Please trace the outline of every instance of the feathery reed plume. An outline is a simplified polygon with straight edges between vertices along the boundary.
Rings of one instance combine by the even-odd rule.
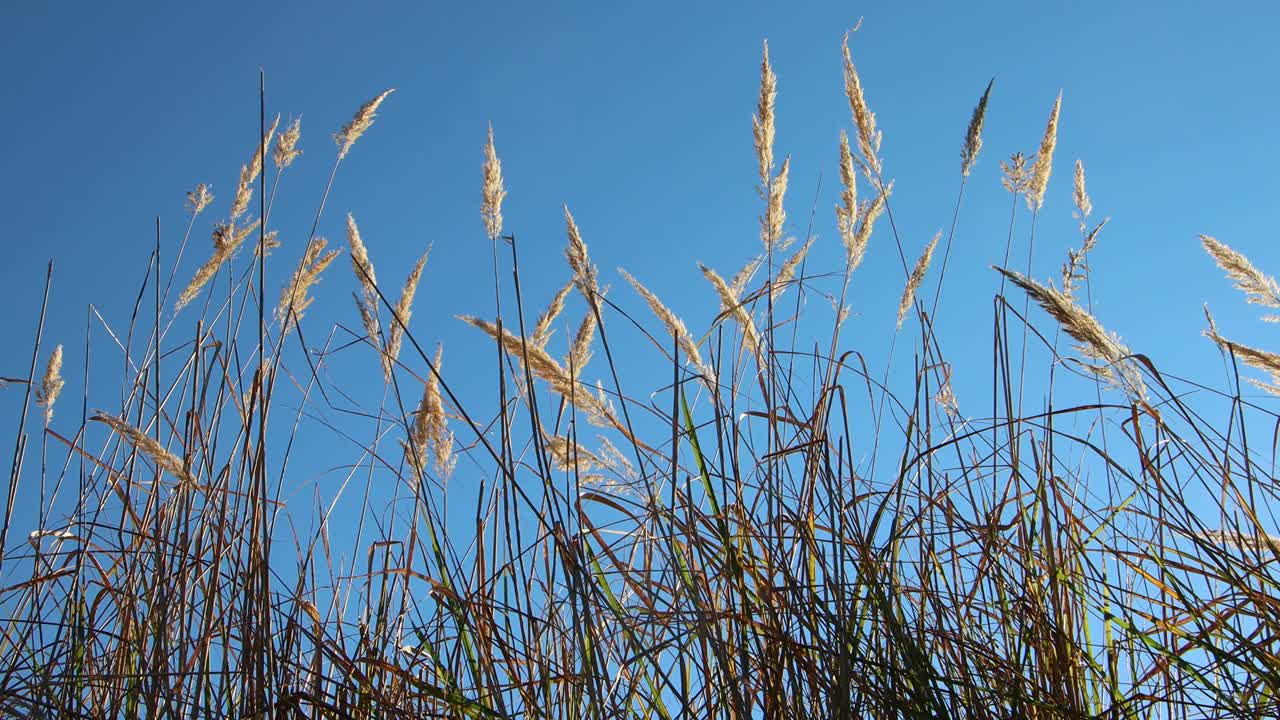
[[[44,416],[46,426],[52,421],[54,405],[65,384],[61,374],[61,370],[63,362],[63,346],[59,343],[50,355],[46,369],[36,394],[36,400],[38,405],[44,408]]]
[[[786,287],[792,280],[799,265],[804,259],[814,243],[814,238],[810,238],[805,244],[783,263],[775,277],[772,292],[775,298],[782,294]]]
[[[760,91],[756,114],[753,118],[754,145],[759,165],[759,178],[761,187],[767,192],[773,170],[773,147],[775,135],[775,126],[774,107],[776,98],[777,80],[770,63],[767,40],[763,46],[763,55],[761,65],[761,74]]]
[[[335,142],[340,148],[338,160],[344,159],[353,145],[368,129],[372,124],[379,107],[388,96],[396,90],[389,89],[362,105],[355,114],[350,122],[334,135]]]
[[[278,169],[282,170],[292,164],[297,157],[303,152],[296,147],[300,139],[300,117],[293,120],[285,131],[278,137],[273,153],[273,160]]]
[[[487,141],[484,149],[485,159],[483,166],[482,204],[481,211],[487,234],[491,240],[496,240],[501,234],[503,226],[502,203],[506,195],[503,180],[500,161],[496,152],[493,129],[490,123],[488,130]]]
[[[699,263],[699,267],[719,297],[721,302],[722,313],[729,313],[742,328],[746,347],[754,355],[758,355],[760,344],[760,339],[752,317],[739,298],[741,291],[725,281],[722,277],[709,267]]]
[[[233,223],[220,223],[215,226],[212,233],[214,251],[208,260],[197,269],[192,279],[180,295],[175,307],[175,311],[181,310],[198,296],[200,292],[217,273],[224,263],[230,260],[252,231],[257,228],[259,221],[256,220],[243,229],[237,229]],[[274,242],[275,233],[271,233],[270,238]]]
[[[1056,145],[1056,138],[1063,93],[1059,92],[1049,118],[1040,146],[1031,169],[1029,191],[1027,196],[1028,202],[1033,210],[1039,210],[1043,205],[1045,194],[1052,169],[1053,156]]]
[[[541,347],[545,347],[553,334],[553,323],[563,310],[568,294],[575,287],[572,279],[558,291],[545,311],[537,318],[533,332],[530,337],[530,342]]]
[[[186,208],[193,216],[201,213],[212,202],[214,198],[209,185],[202,183],[196,186],[193,190],[188,192],[186,198]]]
[[[751,260],[739,270],[729,282],[728,287],[732,290],[732,294],[736,297],[740,297],[745,290],[747,284],[754,275],[763,261],[762,257],[758,256]]]
[[[566,437],[544,433],[545,441],[554,469],[558,471],[585,471],[590,469],[607,467],[606,462],[590,451]]]
[[[881,143],[882,136],[876,125],[876,119],[866,101],[862,84],[852,60],[848,42],[850,33],[846,33],[842,42],[845,91],[850,107],[854,124],[857,130],[858,142],[863,161],[871,174],[877,176],[881,174],[881,162],[878,155]]]
[[[846,132],[841,129],[839,145],[840,161],[839,167],[841,184],[843,188],[840,195],[840,203],[836,205],[837,226],[846,254],[846,264],[850,264],[855,254],[854,243],[859,206],[858,207],[856,180],[857,173]]]
[[[405,282],[394,310],[394,314],[398,321],[394,321],[389,330],[386,351],[388,365],[395,363],[400,352],[405,331],[412,315],[412,307],[421,277],[430,252],[429,247],[418,260]]]
[[[1076,283],[1082,283],[1087,280],[1089,268],[1086,258],[1096,245],[1098,235],[1110,220],[1105,218],[1088,233],[1080,250],[1068,249],[1068,260],[1063,269],[1063,295],[1072,299]]]
[[[893,189],[893,182],[889,182],[871,201],[863,201],[860,210],[857,214],[860,219],[855,230],[845,244],[846,254],[846,273],[850,274],[855,271],[864,259],[867,246],[876,222],[882,214],[886,206],[887,200]]]
[[[941,237],[942,231],[938,231],[920,256],[911,273],[900,300],[897,313],[897,328],[900,330],[909,309],[914,299],[914,295],[926,274],[934,251]]]
[[[490,336],[501,341],[507,353],[528,366],[531,372],[550,386],[552,390],[568,400],[572,399],[574,406],[588,415],[588,419],[594,424],[621,428],[607,404],[586,390],[575,386],[575,381],[563,367],[543,349],[527,343],[504,327],[500,336],[495,324],[473,316],[459,316],[461,320],[481,330]]]
[[[961,155],[962,159],[962,175],[966,177],[969,175],[983,144],[982,134],[989,98],[994,82],[994,77],[989,83],[973,112],[967,129]]]
[[[582,239],[580,232],[572,215],[566,204],[564,211],[567,226],[568,244],[565,252],[567,261],[574,274],[573,282],[579,291],[593,308],[598,312],[598,272],[595,266],[591,264],[587,251],[587,247]]]
[[[784,159],[780,170],[767,187],[768,193],[766,213],[761,219],[761,236],[766,252],[772,250],[777,242],[781,239],[786,217],[784,201],[788,183],[789,157]]]
[[[1145,397],[1145,385],[1140,376],[1125,360],[1132,353],[1114,334],[1109,332],[1090,314],[1079,306],[1063,293],[1051,287],[1046,287],[1017,272],[997,267],[995,269],[1024,291],[1062,327],[1078,343],[1077,350],[1086,357],[1105,363],[1104,365],[1088,365],[1090,370],[1104,379],[1114,380],[1116,375],[1112,368],[1118,368],[1122,387],[1139,397]]]
[[[368,252],[353,216],[350,212],[347,217],[347,236],[350,249],[350,257],[354,275],[362,291],[354,298],[367,336],[375,349],[381,351],[382,347],[379,318],[379,297],[375,270],[368,255]],[[392,368],[390,358],[385,354],[380,353],[384,379],[389,382]]]
[[[655,295],[636,279],[623,269],[619,268],[620,273],[644,299],[655,316],[663,323],[667,330],[677,342],[689,360],[704,374],[709,378],[713,377],[709,369],[704,366],[697,344],[691,336],[682,320],[666,307]]]
[[[440,477],[445,478],[451,475],[456,463],[453,453],[453,435],[448,427],[437,375],[442,370],[442,347],[438,345],[433,363],[436,373],[428,373],[422,397],[414,414],[414,422],[410,432],[411,447],[405,447],[412,466],[420,472],[428,449],[434,457],[435,470]]]
[[[282,292],[280,302],[276,312],[277,321],[281,324],[282,333],[288,331],[294,322],[300,321],[306,311],[315,299],[308,295],[310,289],[318,280],[320,275],[336,257],[340,251],[335,249],[326,253],[327,239],[317,236],[307,249],[296,270]]]
[[[1225,339],[1221,336],[1212,327],[1204,333],[1223,349],[1232,353],[1239,359],[1249,366],[1268,372],[1271,376],[1272,384],[1253,383],[1270,393],[1280,395],[1280,355]]]
[[[1031,185],[1031,172],[1026,156],[1020,152],[1016,152],[1006,161],[1001,161],[1002,175],[1002,186],[1008,191],[1016,195],[1029,193]]]
[[[1230,280],[1234,281],[1236,289],[1246,294],[1248,303],[1274,308],[1280,308],[1280,287],[1275,279],[1259,270],[1243,255],[1211,236],[1199,235],[1204,248]],[[1264,320],[1273,321],[1280,319],[1275,316],[1266,316]]]
[[[263,163],[262,149],[270,145],[280,119],[278,114],[264,136],[261,144],[255,146],[254,153],[248,165],[242,166],[230,216],[232,222],[240,217],[248,208],[252,195],[254,183],[262,169]]]
[[[574,380],[577,380],[592,357],[591,345],[594,339],[596,324],[592,313],[586,313],[580,323],[576,332],[568,355],[564,364],[569,370]]]
[[[1076,159],[1075,166],[1073,197],[1080,228],[1082,232],[1086,226],[1086,221],[1092,212],[1093,207],[1086,190],[1085,175],[1082,161]]]
[[[1235,531],[1208,531],[1196,534],[1203,539],[1224,546],[1256,551],[1266,551],[1276,555],[1280,555],[1280,537],[1264,533],[1247,534]]]
[[[157,467],[173,476],[183,483],[194,484],[194,479],[184,468],[182,459],[173,454],[148,435],[117,417],[104,414],[97,414],[89,419],[108,426],[130,445],[151,459]]]

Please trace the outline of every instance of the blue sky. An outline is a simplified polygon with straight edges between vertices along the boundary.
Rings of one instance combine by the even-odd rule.
[[[1055,94],[1064,92],[1056,171],[1039,227],[1034,275],[1056,278],[1066,250],[1079,242],[1070,199],[1070,164],[1083,159],[1097,216],[1112,216],[1093,260],[1097,315],[1132,346],[1175,373],[1220,379],[1219,355],[1201,337],[1201,304],[1208,300],[1227,334],[1270,348],[1268,332],[1203,254],[1196,234],[1212,233],[1267,269],[1280,271],[1276,73],[1280,52],[1273,35],[1280,13],[1272,3],[1228,3],[1211,12],[1197,3],[1000,3],[735,3],[731,5],[572,3],[460,5],[315,3],[294,8],[231,3],[132,5],[7,4],[0,12],[0,66],[10,110],[0,117],[0,184],[9,248],[0,276],[6,300],[0,319],[0,375],[24,376],[46,260],[57,262],[46,341],[66,344],[69,366],[78,367],[87,302],[123,324],[144,271],[157,214],[170,255],[184,225],[183,194],[198,182],[212,183],[223,211],[256,139],[258,67],[266,68],[269,112],[303,116],[303,156],[285,177],[273,224],[282,231],[280,278],[298,255],[334,153],[329,137],[360,104],[386,87],[398,88],[340,171],[320,232],[340,244],[345,213],[355,213],[381,277],[397,284],[426,245],[434,246],[413,322],[424,340],[446,344],[446,368],[468,368],[467,354],[491,348],[452,316],[490,311],[489,251],[478,214],[481,149],[487,123],[493,122],[507,180],[506,228],[522,238],[526,294],[535,313],[564,279],[562,204],[570,205],[617,301],[648,322],[643,306],[612,271],[622,264],[699,329],[714,315],[714,302],[693,261],[733,273],[758,247],[751,133],[761,42],[768,38],[779,80],[777,152],[793,157],[787,234],[803,236],[816,201],[814,262],[835,262],[836,139],[850,119],[841,88],[839,39],[861,17],[852,48],[882,130],[886,174],[897,181],[893,210],[909,258],[948,222],[958,180],[959,147],[971,108],[991,76],[996,78],[982,155],[970,180],[938,321],[958,363],[970,356],[983,378],[995,275],[989,268],[1003,253],[1009,198],[999,185],[999,159],[1035,149]],[[854,284],[855,338],[872,353],[890,338],[903,276],[889,233],[880,231]],[[354,286],[344,259],[323,279],[311,322],[358,324],[348,296]],[[198,226],[180,283],[208,249],[208,225]],[[20,397],[11,387],[3,427],[11,428]],[[89,405],[111,408],[115,388]],[[73,376],[66,394],[80,395]]]

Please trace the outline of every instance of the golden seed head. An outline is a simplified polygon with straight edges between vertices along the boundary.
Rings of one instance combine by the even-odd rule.
[[[1038,151],[1031,169],[1029,191],[1027,196],[1028,202],[1033,210],[1037,210],[1043,207],[1044,198],[1051,173],[1063,93],[1060,92],[1053,107]]]
[[[352,146],[368,129],[372,124],[379,106],[395,89],[389,89],[365,103],[355,114],[350,122],[334,135],[335,141],[340,148],[338,159],[344,159]]]
[[[482,168],[483,175],[482,198],[482,217],[488,237],[495,241],[501,234],[503,226],[502,203],[506,195],[502,176],[501,163],[496,152],[493,129],[490,124],[484,150],[485,158]]]
[[[985,120],[985,116],[990,95],[994,82],[992,78],[973,112],[967,129],[964,143],[962,147],[962,174],[967,177],[975,163],[983,143],[981,135]]]
[[[310,289],[319,279],[320,275],[336,257],[340,251],[335,249],[326,253],[327,239],[317,236],[310,244],[289,282],[283,290],[276,314],[277,321],[281,324],[282,332],[287,332],[295,322],[299,321],[315,299],[308,295]]]
[[[429,247],[418,260],[405,282],[399,299],[394,309],[394,317],[388,335],[386,354],[392,364],[398,359],[404,335],[412,315],[412,307],[418,286],[430,252]]]
[[[1085,174],[1082,162],[1078,158],[1075,163],[1074,188],[1073,193],[1075,205],[1080,223],[1080,230],[1084,230],[1086,220],[1092,212],[1092,204],[1086,190]]]
[[[231,212],[230,219],[234,221],[247,210],[252,196],[252,186],[262,169],[263,161],[262,149],[270,145],[280,119],[278,114],[265,134],[261,143],[255,147],[253,155],[249,163],[241,168],[239,180]]]
[[[63,359],[63,347],[60,343],[55,348],[49,358],[46,369],[36,394],[37,404],[43,407],[46,425],[52,421],[54,405],[65,384],[61,374]]]
[[[857,131],[859,146],[863,161],[872,174],[877,175],[881,174],[881,164],[878,156],[882,138],[881,132],[877,129],[875,115],[871,111],[866,101],[862,84],[851,57],[848,43],[849,33],[846,33],[842,45],[844,64],[845,93],[849,103],[854,124]]]
[[[273,153],[273,159],[278,169],[283,169],[291,164],[303,152],[296,147],[300,139],[300,118],[294,118],[284,133],[279,136]]]
[[[209,185],[202,183],[196,186],[193,190],[187,193],[186,202],[186,209],[194,215],[198,215],[212,202],[214,198]]]
[[[897,329],[901,328],[907,313],[911,306],[915,294],[923,280],[930,264],[932,255],[941,237],[941,231],[938,231],[917,261],[914,267],[902,294],[897,313]]]
[[[769,186],[773,168],[773,147],[776,129],[775,124],[774,109],[776,97],[777,80],[770,63],[767,41],[764,41],[761,74],[760,90],[756,114],[753,118],[754,145],[759,165],[759,176],[761,187],[765,188]]]

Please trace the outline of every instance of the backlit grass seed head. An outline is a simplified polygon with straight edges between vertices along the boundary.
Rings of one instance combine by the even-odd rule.
[[[353,145],[371,126],[379,107],[389,95],[396,90],[388,89],[359,108],[349,123],[334,135],[335,142],[340,147],[338,159],[344,159]]]
[[[1078,158],[1075,163],[1075,170],[1073,190],[1073,197],[1081,230],[1083,231],[1086,225],[1086,220],[1092,212],[1093,207],[1086,190],[1085,174],[1082,162]]]
[[[301,320],[305,312],[314,300],[309,294],[309,290],[319,280],[319,276],[337,256],[340,251],[336,249],[326,252],[327,240],[322,237],[316,237],[309,246],[289,282],[282,291],[280,302],[276,312],[277,321],[281,324],[282,332],[287,332],[294,322]]]
[[[569,354],[565,361],[565,366],[568,367],[574,379],[577,380],[592,357],[591,347],[596,329],[594,315],[588,311],[580,322],[573,339]]]
[[[774,109],[776,98],[777,80],[770,63],[767,40],[763,47],[760,89],[756,112],[753,121],[754,146],[756,151],[759,168],[759,179],[762,188],[768,188],[773,170],[773,147],[776,129],[775,124]]]
[[[841,129],[839,147],[840,159],[839,168],[842,190],[840,196],[840,203],[836,205],[837,226],[847,255],[852,253],[852,247],[858,213],[857,186],[857,174],[853,156],[849,144],[847,133]]]
[[[412,314],[412,307],[418,286],[430,252],[429,247],[419,259],[406,280],[394,310],[395,314],[392,325],[389,330],[386,351],[390,363],[394,364],[400,352],[405,331],[410,321]]]
[[[1060,92],[1052,109],[1040,146],[1031,169],[1029,191],[1027,196],[1028,202],[1033,210],[1037,210],[1043,207],[1044,199],[1051,173],[1063,93]]]
[[[860,220],[850,242],[846,244],[846,273],[852,273],[860,265],[864,258],[867,247],[876,222],[883,213],[887,203],[887,199],[893,191],[893,183],[891,182],[871,200],[863,202],[862,207],[859,213]]]
[[[55,347],[49,358],[46,369],[36,394],[37,404],[44,408],[45,425],[52,422],[54,405],[65,384],[61,372],[63,361],[63,346],[60,344]]]
[[[1001,161],[1002,175],[1002,186],[1008,191],[1016,195],[1025,194],[1030,191],[1031,179],[1030,166],[1025,155],[1020,152],[1016,152],[1006,161]]]
[[[1248,303],[1274,308],[1280,308],[1280,287],[1275,279],[1259,270],[1243,255],[1211,236],[1201,234],[1200,239],[1203,247],[1225,273],[1228,279],[1232,280],[1236,289],[1246,294]]]
[[[127,443],[138,451],[150,458],[160,470],[168,473],[185,484],[194,484],[194,479],[184,468],[183,461],[161,445],[154,439],[121,419],[111,415],[97,414],[89,419],[107,425]]]
[[[485,160],[482,167],[483,178],[481,215],[489,238],[494,241],[501,235],[503,227],[502,202],[506,195],[502,174],[501,163],[496,152],[492,125],[490,125],[484,150]]]
[[[411,464],[417,468],[424,464],[428,449],[434,457],[435,470],[440,477],[445,478],[452,474],[455,464],[453,456],[453,434],[448,428],[437,373],[442,371],[442,346],[437,346],[433,366],[437,372],[428,372],[422,397],[414,414],[414,420],[410,433],[411,446],[406,448]]]
[[[814,243],[814,239],[810,238],[805,244],[783,263],[775,276],[772,291],[775,298],[782,294],[786,287],[795,277],[796,270],[807,255]]]
[[[186,209],[194,215],[199,215],[215,199],[208,184],[200,183],[192,191],[187,192],[186,203]]]
[[[291,165],[303,152],[297,148],[300,137],[300,117],[293,120],[285,131],[278,137],[273,154],[273,160],[278,169],[283,169]]]
[[[1274,353],[1231,341],[1219,335],[1212,327],[1204,333],[1224,350],[1231,353],[1238,359],[1248,365],[1266,372],[1270,374],[1272,384],[1253,383],[1272,394],[1280,394],[1280,368],[1280,355]]]
[[[1137,372],[1125,361],[1132,353],[1115,335],[1109,332],[1090,314],[1075,303],[1070,297],[1051,287],[1046,287],[1017,272],[998,268],[994,268],[1028,294],[1033,301],[1058,322],[1065,332],[1078,342],[1077,349],[1083,356],[1105,363],[1099,366],[1089,366],[1090,370],[1104,379],[1115,381],[1118,372],[1120,385],[1127,391],[1140,398],[1145,396],[1145,385]]]
[[[991,91],[994,83],[992,78],[980,99],[971,116],[962,148],[962,175],[968,176],[977,158],[983,144],[982,135],[986,112]]]
[[[853,122],[856,129],[862,160],[873,175],[878,176],[882,170],[879,155],[882,136],[876,125],[876,120],[867,103],[861,81],[852,60],[848,42],[850,33],[846,33],[842,42],[845,91],[851,111]]]
[[[1233,531],[1225,531],[1219,530],[1199,533],[1198,536],[1203,539],[1224,546],[1247,550],[1268,552],[1280,556],[1280,536],[1261,533],[1249,534]]]
[[[761,219],[762,239],[766,252],[772,250],[782,237],[786,216],[784,205],[785,196],[788,184],[789,166],[789,157],[784,159],[781,168],[768,187],[767,207],[765,216]]]
[[[193,301],[224,264],[230,260],[249,235],[257,228],[259,221],[255,221],[241,229],[235,227],[234,223],[217,223],[212,232],[212,242],[215,250],[208,260],[197,269],[192,279],[181,294],[175,306],[175,310],[180,310]],[[269,244],[275,242],[275,232],[268,235]]]
[[[749,351],[754,355],[758,355],[760,344],[760,338],[752,316],[740,300],[741,290],[727,282],[711,268],[699,263],[699,267],[717,294],[721,302],[721,314],[728,313],[739,325],[743,329],[744,343]]]
[[[598,272],[595,266],[591,264],[585,243],[582,239],[581,234],[575,221],[566,205],[564,211],[567,228],[568,244],[565,251],[567,261],[574,274],[574,284],[587,301],[594,307],[598,308]]]
[[[623,269],[619,268],[620,274],[627,280],[646,302],[650,309],[666,328],[669,334],[676,340],[688,359],[705,374],[709,374],[704,366],[697,344],[687,329],[683,321],[668,308],[647,288]]]
[[[553,334],[553,324],[563,310],[568,295],[575,285],[571,279],[558,291],[545,311],[537,318],[533,332],[530,337],[530,341],[540,347],[545,347]]]
[[[897,313],[897,329],[901,328],[907,313],[910,308],[917,290],[926,275],[932,256],[941,236],[941,231],[938,231],[922,253],[914,267],[902,294]]]
[[[379,297],[375,270],[369,257],[368,252],[353,216],[348,213],[347,220],[347,235],[353,272],[361,291],[356,297],[356,304],[367,336],[375,349],[382,350],[380,333],[379,310]],[[381,353],[384,379],[390,380],[391,364],[390,358]]]
[[[263,148],[270,145],[280,119],[278,114],[265,134],[261,144],[255,147],[254,153],[248,165],[242,166],[230,216],[232,221],[236,220],[247,210],[252,197],[253,185],[262,169],[263,163]]]

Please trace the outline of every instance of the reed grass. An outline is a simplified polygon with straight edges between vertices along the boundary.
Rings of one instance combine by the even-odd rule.
[[[302,150],[298,119],[275,138],[276,179],[268,197],[262,165],[280,118],[263,132],[213,239],[214,248],[178,300],[181,321],[162,324],[161,266],[153,261],[126,328],[94,315],[83,346],[57,345],[39,378],[44,309],[26,383],[3,526],[20,528],[0,555],[0,707],[6,717],[149,718],[1041,718],[1274,717],[1280,709],[1280,569],[1276,562],[1276,407],[1241,394],[1236,361],[1280,378],[1280,355],[1207,333],[1228,359],[1228,386],[1180,380],[1124,345],[1093,312],[1089,255],[1106,220],[1085,231],[1093,208],[1077,161],[1073,194],[1082,245],[1068,254],[1061,290],[1005,262],[995,269],[989,397],[976,396],[934,330],[943,274],[931,303],[922,288],[940,232],[910,268],[893,216],[878,127],[846,38],[841,49],[852,125],[838,133],[835,240],[807,232],[786,258],[788,158],[775,165],[779,81],[765,45],[752,139],[763,208],[760,252],[729,278],[701,263],[707,307],[672,308],[623,271],[657,322],[631,316],[609,296],[567,206],[564,276],[545,289],[522,288],[522,247],[501,207],[507,194],[491,127],[482,152],[480,231],[493,243],[496,317],[462,316],[496,347],[496,403],[484,405],[458,392],[478,364],[456,347],[447,369],[431,323],[410,324],[416,290],[432,280],[423,254],[395,299],[385,294],[352,213],[345,227],[354,277],[317,282],[339,253],[317,234],[335,174],[392,91],[366,102],[337,134],[331,174],[305,244],[278,246],[287,280],[274,312],[264,304],[263,258],[235,252],[255,229],[263,249],[276,231],[268,200]],[[853,275],[867,255],[896,244],[903,268],[898,330],[913,306],[920,321],[914,333],[892,332]],[[1022,199],[1038,214],[1050,179],[1061,105],[1060,95],[1033,159],[1018,153],[1000,165],[1013,197],[1010,243]],[[1203,235],[1205,251],[1249,302],[1280,308],[1276,281],[1227,245]],[[992,83],[969,115],[946,254],[978,167]],[[304,479],[314,441],[350,448],[333,493]],[[122,387],[87,386],[80,415],[54,407],[69,367],[101,378],[108,365]],[[306,313],[317,294],[346,280],[356,299],[355,315],[321,319]],[[337,360],[371,351],[382,373],[379,395],[363,397],[341,375],[365,367]],[[33,396],[44,412],[38,464],[24,422]],[[902,341],[911,351],[874,369],[865,350]],[[187,194],[192,224],[216,203],[209,186]],[[634,362],[663,373],[658,387],[627,385]],[[1049,380],[1026,403],[1014,367]],[[813,258],[829,242],[844,265],[827,274]],[[833,298],[834,319],[802,297],[817,290]],[[526,314],[529,293],[552,299],[539,315]],[[566,313],[582,312],[574,332],[554,333]],[[256,180],[260,218],[246,219]],[[1078,344],[1060,352],[1058,330]]]

